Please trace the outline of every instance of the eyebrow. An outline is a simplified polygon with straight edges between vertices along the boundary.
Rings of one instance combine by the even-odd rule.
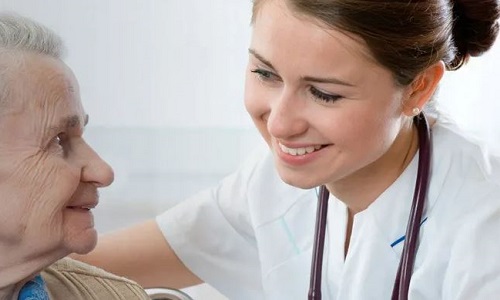
[[[276,70],[272,64],[272,63],[267,60],[262,56],[255,51],[255,50],[250,48],[249,50],[248,50],[250,54],[251,54],[256,58],[266,65],[270,68],[274,70]]]
[[[79,128],[81,125],[80,116],[76,115],[72,115],[70,116],[64,117],[59,123],[59,125],[51,127],[50,129],[50,133],[51,135],[58,131],[65,129],[75,128]],[[88,124],[89,120],[89,115],[85,113],[83,124],[84,127]]]
[[[61,120],[59,127],[64,128],[73,128],[80,127],[81,125],[80,116],[76,115],[72,115],[66,117]],[[89,118],[88,114],[87,113],[84,117],[83,126],[85,126],[88,124]]]
[[[353,84],[340,80],[336,78],[321,78],[306,76],[307,77],[303,77],[302,79],[309,82],[324,83],[328,83],[333,84],[342,85],[351,87],[354,86]]]
[[[305,81],[319,83],[326,83],[342,85],[351,87],[355,85],[352,84],[333,77],[329,78],[322,78],[309,76],[305,76],[301,78],[301,79]],[[276,70],[272,64],[272,63],[265,59],[262,55],[258,54],[255,50],[250,48],[249,53],[273,70]]]

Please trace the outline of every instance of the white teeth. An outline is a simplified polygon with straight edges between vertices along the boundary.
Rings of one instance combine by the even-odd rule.
[[[300,156],[314,152],[315,150],[319,150],[321,147],[321,145],[313,146],[298,148],[289,148],[279,143],[279,146],[281,150],[285,153],[289,154],[293,156]]]

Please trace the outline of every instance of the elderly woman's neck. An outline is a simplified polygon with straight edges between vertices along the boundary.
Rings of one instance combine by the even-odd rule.
[[[0,267],[1,272],[0,273],[0,300],[17,300],[20,291],[23,286],[37,275],[45,266],[41,267],[40,264],[32,262],[27,262],[24,264],[20,264],[7,266],[6,268],[3,263]],[[1,263],[6,262],[2,259]]]
[[[6,260],[2,259],[0,262],[0,270],[2,270],[0,273],[0,300],[17,300],[19,292],[24,285],[35,276],[39,273],[40,267],[36,268],[30,261],[25,264],[15,264],[5,265]]]
[[[17,300],[18,294],[20,290],[28,281],[32,279],[44,269],[60,258],[65,257],[64,253],[56,253],[44,254],[37,256],[25,256],[22,249],[14,250],[16,249],[3,252],[4,248],[0,247],[0,300]]]
[[[0,288],[0,300],[17,300],[19,292],[22,286],[21,284],[18,284],[14,285],[8,286],[4,288]]]
[[[46,265],[36,264],[32,262],[28,262],[30,263],[15,265],[7,266],[0,266],[0,300],[6,300],[17,299],[17,295],[20,289],[29,281],[39,274],[42,269],[46,267]]]

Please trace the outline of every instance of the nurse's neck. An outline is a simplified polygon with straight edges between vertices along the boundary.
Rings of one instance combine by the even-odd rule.
[[[348,214],[345,239],[344,259],[348,252],[352,230],[354,223],[354,216],[358,213],[368,208],[386,189],[392,185],[403,172],[410,163],[418,150],[418,141],[417,130],[413,125],[408,127],[403,128],[392,145],[386,153],[376,161],[353,174],[343,179],[327,185],[328,190],[338,199],[345,203],[348,209]]]
[[[350,175],[332,183],[326,185],[331,194],[341,201],[344,202],[353,216],[369,207],[385,190],[391,186],[404,171],[414,157],[418,149],[418,133],[415,127],[410,125],[402,129],[391,146],[379,159]]]

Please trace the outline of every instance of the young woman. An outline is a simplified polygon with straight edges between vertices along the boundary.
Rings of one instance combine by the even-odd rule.
[[[325,186],[330,195],[325,236],[322,287],[323,299],[387,299],[400,288],[408,289],[394,294],[413,299],[496,299],[500,293],[500,261],[497,254],[500,249],[500,208],[499,161],[487,156],[481,147],[469,139],[432,109],[433,96],[445,71],[460,69],[471,56],[477,56],[491,48],[498,31],[499,3],[494,0],[421,1],[299,0],[254,0],[253,33],[249,51],[245,99],[247,109],[269,147],[262,155],[252,158],[239,170],[211,190],[201,192],[151,221],[104,237],[93,254],[82,259],[138,281],[146,286],[164,285],[183,287],[206,281],[231,299],[306,299],[308,294],[317,205],[316,187]],[[423,213],[415,218],[413,227],[419,229],[417,251],[408,282],[398,281],[408,264],[397,270],[407,241],[407,226],[415,191],[425,198]],[[431,146],[427,138],[427,123],[430,128]]]

